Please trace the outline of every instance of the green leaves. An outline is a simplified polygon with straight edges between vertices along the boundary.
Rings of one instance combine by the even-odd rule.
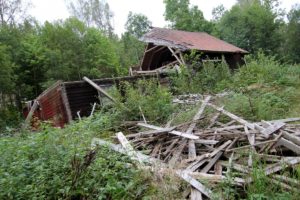
[[[129,166],[130,161],[127,157],[108,150],[102,146],[94,155],[94,159],[90,160],[86,158],[91,156],[90,145],[92,137],[100,137],[99,133],[110,126],[107,122],[99,122],[103,119],[105,121],[111,116],[104,117],[106,113],[97,113],[103,118],[87,119],[83,120],[79,123],[67,126],[65,129],[47,128],[39,133],[35,133],[30,135],[9,137],[0,137],[0,199],[94,199],[140,199],[140,194],[135,193],[136,190],[146,190],[146,188],[138,186],[144,181],[139,172],[134,168]]]
[[[212,33],[213,31],[213,24],[205,19],[203,15],[202,11],[199,10],[197,6],[190,6],[190,4],[189,0],[164,0],[165,6],[166,4],[165,11],[165,20],[171,22],[171,27],[175,29],[188,31],[199,32],[205,32]]]
[[[166,121],[173,110],[172,99],[171,93],[167,89],[160,86],[157,80],[141,80],[137,83],[136,87],[125,83],[123,87],[124,87],[125,97],[122,97],[118,90],[115,92],[115,96],[118,100],[116,106],[116,110],[118,113],[118,118],[122,120],[126,119],[127,121],[134,120],[143,120],[141,111],[147,120],[153,122],[162,122]]]
[[[220,20],[217,24],[217,28],[220,33],[222,39],[254,53],[261,49],[269,55],[274,54],[279,51],[279,46],[281,41],[280,32],[279,32],[282,22],[280,14],[271,6],[263,1],[257,0],[249,1],[241,1],[235,5],[228,11],[226,11]]]

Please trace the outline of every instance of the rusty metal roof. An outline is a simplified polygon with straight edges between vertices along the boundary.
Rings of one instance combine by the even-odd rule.
[[[237,47],[224,41],[210,35],[204,32],[191,32],[175,30],[172,30],[164,28],[153,28],[150,32],[146,33],[140,40],[149,43],[153,43],[156,45],[167,46],[184,50],[194,49],[206,52],[214,52],[235,53],[248,53],[247,51]]]

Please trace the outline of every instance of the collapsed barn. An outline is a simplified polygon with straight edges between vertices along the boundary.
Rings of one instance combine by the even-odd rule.
[[[230,67],[234,68],[244,63],[243,58],[248,52],[235,46],[203,32],[190,32],[166,29],[164,28],[154,28],[140,39],[147,44],[142,61],[138,68],[130,68],[130,76],[126,77],[110,78],[91,80],[67,82],[59,81],[42,93],[28,109],[28,115],[25,124],[34,116],[38,117],[41,120],[51,120],[54,126],[61,127],[77,118],[88,116],[93,110],[95,104],[101,104],[103,95],[109,98],[109,95],[105,94],[105,90],[114,85],[121,89],[121,83],[125,81],[133,83],[141,79],[158,78],[160,83],[164,84],[168,83],[167,74],[163,73],[166,68],[169,73],[172,68],[179,72],[179,66],[187,64],[183,54],[188,54],[195,50],[200,56],[200,62],[219,62],[224,58]]]
[[[142,61],[138,69],[132,69],[131,74],[141,74],[162,71],[168,67],[185,64],[184,54],[188,54],[192,51],[196,51],[200,56],[200,62],[217,62],[221,61],[223,56],[227,63],[231,68],[235,68],[240,65],[244,64],[244,55],[248,53],[247,51],[237,47],[224,41],[210,35],[204,32],[192,32],[173,30],[162,28],[153,28],[152,30],[144,35],[141,40],[147,44]]]
[[[64,127],[64,125],[80,117],[87,117],[92,113],[96,104],[101,104],[109,98],[113,99],[105,92],[115,85],[117,89],[122,90],[122,84],[126,82],[133,84],[140,80],[157,78],[161,85],[168,85],[168,78],[163,75],[156,76],[148,75],[144,75],[142,76],[132,76],[89,80],[85,76],[83,81],[74,81],[68,82],[58,81],[46,90],[33,101],[32,105],[29,105],[27,109],[31,111],[28,113],[25,124],[30,122],[32,115],[43,121],[51,121],[52,125],[56,127]]]

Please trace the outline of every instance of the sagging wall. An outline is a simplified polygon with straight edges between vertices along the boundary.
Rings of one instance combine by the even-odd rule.
[[[62,127],[66,124],[77,118],[78,118],[77,113],[79,111],[81,117],[85,117],[90,115],[94,103],[100,104],[104,100],[108,100],[99,95],[97,90],[90,85],[84,81],[80,81],[66,82],[59,81],[50,87],[41,94],[37,99],[39,107],[35,112],[34,116],[39,118],[40,120],[45,121],[47,120],[51,122],[53,126],[58,127]],[[105,90],[107,90],[115,85],[122,93],[123,83],[127,82],[135,84],[140,80],[145,79],[150,79],[155,78],[164,86],[169,85],[169,80],[167,76],[163,75],[154,76],[152,75],[142,75],[138,76],[134,76],[102,79],[93,80],[95,83]]]
[[[89,116],[91,112],[94,103],[100,104],[101,98],[98,93],[97,90],[84,81],[75,81],[71,82],[65,82],[64,85],[66,89],[66,92],[71,111],[72,119],[77,119],[77,112],[80,111],[80,116]],[[169,84],[167,76],[161,75],[157,76],[149,75],[145,75],[141,76],[133,76],[113,78],[97,79],[93,80],[95,83],[105,90],[107,90],[115,85],[122,93],[122,84],[125,82],[129,82],[133,84],[140,80],[145,79],[158,78],[160,83],[163,85]]]
[[[34,115],[44,121],[50,120],[54,127],[63,127],[64,125],[65,124],[69,122],[68,109],[68,103],[66,102],[65,95],[64,85],[63,82],[59,81],[49,88],[38,97],[37,99],[39,107],[38,108]]]

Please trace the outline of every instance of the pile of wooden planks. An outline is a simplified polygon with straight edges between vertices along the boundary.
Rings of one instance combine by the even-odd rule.
[[[143,131],[139,131],[125,136],[119,132],[116,136],[121,145],[116,145],[108,143],[99,139],[94,139],[93,144],[107,145],[116,151],[126,154],[139,163],[142,168],[148,165],[154,166],[159,165],[160,169],[164,168],[173,169],[176,174],[191,185],[190,199],[213,198],[212,188],[218,183],[223,181],[228,178],[229,173],[234,175],[231,180],[233,185],[242,187],[253,181],[251,174],[257,162],[264,163],[264,167],[263,172],[274,184],[278,184],[288,190],[294,190],[300,187],[300,183],[295,179],[282,175],[283,170],[287,170],[292,171],[300,162],[300,124],[294,123],[300,120],[300,118],[293,118],[270,121],[250,122],[212,103],[210,96],[194,95],[184,95],[175,98],[173,103],[182,104],[195,104],[198,109],[193,119],[189,122],[174,125],[171,121],[164,126],[157,126],[147,123],[137,123],[137,126],[141,127]]]

